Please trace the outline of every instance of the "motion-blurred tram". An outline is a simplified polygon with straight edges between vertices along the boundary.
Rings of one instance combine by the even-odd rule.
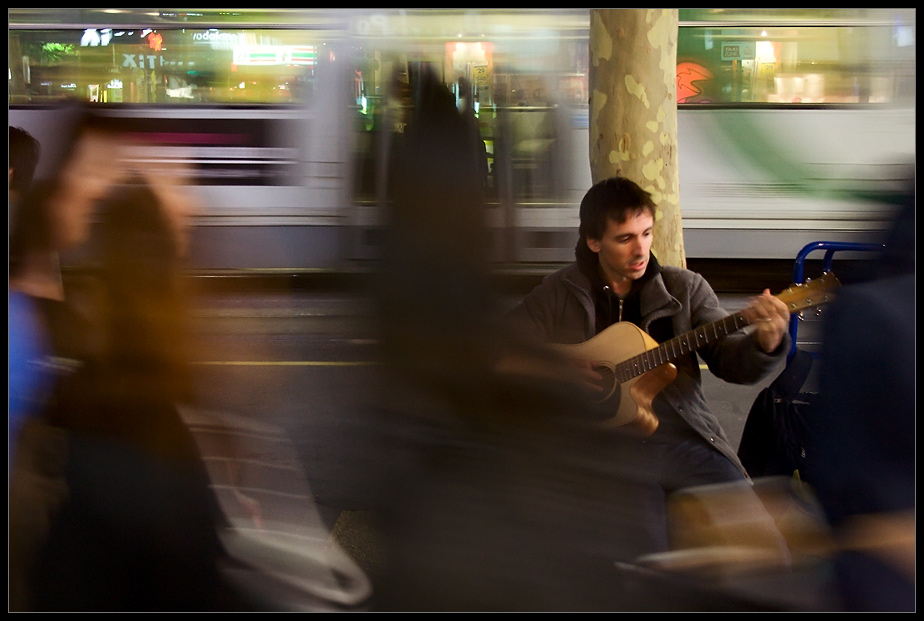
[[[203,270],[347,270],[375,264],[389,137],[402,131],[402,112],[409,104],[408,77],[425,65],[434,69],[477,119],[488,160],[488,204],[493,257],[500,265],[549,266],[571,260],[577,235],[578,203],[591,182],[589,161],[588,70],[591,11],[587,9],[303,9],[54,9],[9,9],[9,124],[26,128],[44,144],[38,175],[46,174],[67,119],[61,104],[74,99],[91,102],[103,113],[119,118],[145,145],[136,151],[138,163],[154,171],[182,159],[195,172],[186,179],[197,200],[190,267]],[[889,224],[892,212],[880,198],[896,189],[915,161],[915,11],[911,9],[680,9],[677,63],[679,188],[686,257],[713,259],[790,259],[811,240],[876,241]]]

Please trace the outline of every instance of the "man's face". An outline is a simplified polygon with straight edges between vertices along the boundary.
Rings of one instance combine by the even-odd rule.
[[[586,243],[591,250],[597,254],[603,277],[619,293],[626,293],[631,285],[631,281],[641,278],[644,274],[648,264],[653,236],[653,216],[646,210],[640,210],[629,215],[625,222],[618,223],[608,218],[606,229],[600,239],[588,239]]]

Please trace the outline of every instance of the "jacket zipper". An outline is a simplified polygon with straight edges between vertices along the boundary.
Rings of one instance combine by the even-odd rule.
[[[610,315],[612,312],[612,299],[615,295],[618,301],[618,313],[617,322],[622,322],[623,308],[624,300],[616,294],[609,285],[604,285],[604,289],[607,295],[605,296],[609,307]]]

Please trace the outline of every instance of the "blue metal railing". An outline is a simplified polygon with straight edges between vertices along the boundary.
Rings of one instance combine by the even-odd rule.
[[[841,251],[880,252],[885,248],[884,244],[874,243],[840,242],[830,241],[816,241],[805,245],[798,254],[794,264],[793,277],[793,284],[804,284],[804,262],[811,253],[820,250],[826,250],[822,262],[822,269],[823,273],[831,272],[834,254]],[[799,313],[790,316],[789,332],[791,336],[792,344],[787,360],[788,363],[795,354],[797,346],[798,325],[800,320]]]

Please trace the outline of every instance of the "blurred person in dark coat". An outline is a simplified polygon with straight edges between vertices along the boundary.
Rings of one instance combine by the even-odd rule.
[[[620,565],[649,550],[647,530],[651,481],[638,439],[622,430],[599,427],[600,413],[588,398],[575,367],[549,350],[520,339],[498,323],[500,307],[488,267],[488,235],[484,218],[479,139],[457,111],[451,92],[427,69],[411,76],[414,107],[403,141],[396,147],[391,164],[384,256],[376,287],[382,370],[377,416],[385,447],[375,469],[378,494],[372,531],[378,533],[382,559],[371,568],[377,611],[585,611],[723,609],[729,600],[707,595],[681,583],[622,573]]]
[[[878,270],[869,280],[843,287],[825,315],[819,374],[820,405],[809,421],[809,439],[806,450],[811,480],[833,530],[835,545],[834,565],[841,598],[847,612],[915,611],[916,386],[915,195],[913,183],[908,183],[878,265]]]

